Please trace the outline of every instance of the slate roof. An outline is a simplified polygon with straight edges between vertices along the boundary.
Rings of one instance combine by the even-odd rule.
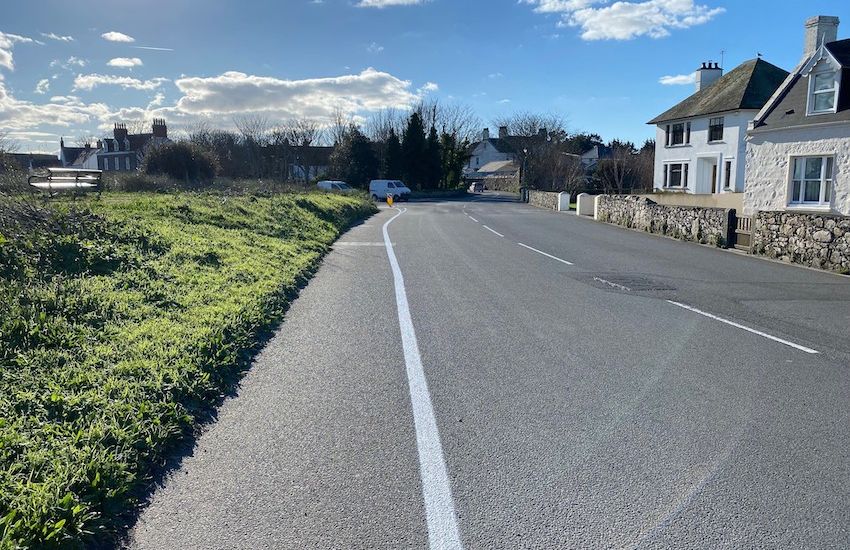
[[[695,93],[667,111],[649,121],[648,124],[657,124],[663,122],[744,109],[760,110],[788,76],[788,72],[759,58],[744,62],[709,86]]]
[[[61,147],[63,154],[64,152],[64,157],[69,166],[74,163],[81,153],[85,151],[85,147]]]
[[[814,116],[807,116],[808,90],[808,79],[799,73],[795,74],[789,83],[761,118],[755,121],[754,129],[777,129],[793,127],[816,123],[839,122],[850,122],[850,38],[826,44],[826,48],[832,54],[842,67],[837,109],[835,113],[821,114]]]

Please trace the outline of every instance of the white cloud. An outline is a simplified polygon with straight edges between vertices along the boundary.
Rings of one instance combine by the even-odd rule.
[[[36,42],[31,38],[19,35],[6,33],[0,31],[0,67],[4,67],[10,70],[14,70],[14,65],[12,53],[12,50],[15,44],[20,43],[31,43]]]
[[[143,46],[131,46],[132,48],[139,49],[155,51],[164,51],[171,52],[175,50],[172,48],[157,47]]]
[[[57,41],[67,42],[71,42],[75,40],[73,36],[68,35],[66,36],[58,35],[52,32],[48,33],[40,33],[42,37]]]
[[[34,91],[34,92],[38,94],[44,94],[49,91],[50,83],[49,79],[46,78],[39,80]]]
[[[580,27],[583,40],[627,40],[642,36],[657,38],[668,36],[671,29],[683,29],[706,23],[726,10],[721,7],[714,8],[704,4],[696,4],[694,0],[654,0],[632,1],[590,0],[519,0],[523,3],[533,5],[536,12],[562,14],[559,26]]]
[[[130,43],[136,40],[132,37],[123,33],[115,31],[112,31],[101,34],[101,37],[108,41],[117,42],[125,42]]]
[[[356,5],[356,7],[365,8],[382,8],[394,6],[402,6],[422,4],[429,0],[360,0]]]
[[[411,83],[387,73],[368,68],[359,74],[301,80],[285,80],[236,72],[228,72],[216,77],[187,77],[176,80],[175,84],[183,94],[176,106],[180,111],[191,114],[226,114],[260,112],[268,112],[283,118],[303,117],[310,118],[330,118],[337,107],[348,113],[381,109],[386,107],[407,108],[418,100],[418,95],[411,91]]]
[[[79,58],[75,56],[70,56],[67,60],[63,61],[58,59],[54,59],[50,64],[51,68],[58,66],[66,70],[73,70],[74,67],[85,67],[89,62],[85,59]]]
[[[665,85],[683,85],[694,84],[696,77],[696,73],[692,73],[687,75],[670,75],[664,76],[659,79],[659,83]]]
[[[429,93],[435,92],[439,90],[439,85],[433,82],[427,82],[426,84],[419,89],[420,93],[420,94]]]
[[[380,45],[375,42],[373,42],[367,47],[367,51],[370,53],[379,53],[384,51],[384,47]]]
[[[130,68],[144,65],[141,59],[136,57],[132,58],[124,57],[118,57],[111,60],[106,64],[113,67],[124,68]]]
[[[503,77],[504,75],[500,72],[496,72],[488,75],[488,78],[491,79],[498,79]]]
[[[125,89],[152,90],[161,86],[163,82],[168,82],[168,79],[159,77],[143,81],[139,79],[126,76],[91,74],[85,75],[79,74],[74,81],[73,90],[91,90],[98,86],[111,85],[119,86]]]
[[[154,97],[149,103],[147,107],[150,111],[153,107],[158,107],[162,105],[166,96],[161,92],[157,92]]]

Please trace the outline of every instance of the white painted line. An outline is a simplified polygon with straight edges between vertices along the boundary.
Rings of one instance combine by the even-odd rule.
[[[670,300],[667,300],[667,302],[679,307],[732,326],[794,348],[809,354],[820,354],[818,351],[774,336],[740,324],[720,317],[685,304]]]
[[[342,246],[365,247],[384,247],[386,243],[382,242],[372,242],[350,241],[339,241],[335,243],[334,242],[333,246]]]
[[[457,524],[450,484],[434,412],[429,392],[407,299],[402,273],[388,234],[388,226],[405,212],[406,208],[401,210],[383,225],[383,237],[393,275],[398,316],[414,419],[423,495],[425,507],[430,549],[463,549]]]
[[[478,223],[478,220],[471,216],[467,214],[468,218],[474,222]]]
[[[488,226],[486,225],[482,225],[484,228],[500,237],[504,237],[504,235],[494,230]]]
[[[623,285],[618,284],[599,277],[594,277],[594,280],[602,283],[612,287],[619,290],[627,292],[631,292],[631,289]]]
[[[568,261],[549,254],[527,245],[522,243],[517,243],[518,245],[542,255],[570,266],[574,265],[573,263]]]

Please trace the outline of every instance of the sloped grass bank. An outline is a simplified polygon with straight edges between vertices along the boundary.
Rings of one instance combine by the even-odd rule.
[[[344,228],[376,211],[373,205],[360,198],[317,194],[235,198],[210,195],[105,194],[102,199],[41,205],[0,198],[0,548],[73,548],[111,541],[142,489],[175,446],[186,439],[233,384],[264,330],[270,328],[317,266],[324,253]]]

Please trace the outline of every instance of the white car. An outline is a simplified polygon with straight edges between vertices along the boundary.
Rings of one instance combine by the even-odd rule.
[[[391,195],[394,201],[399,201],[408,200],[412,191],[402,182],[398,180],[371,180],[369,187],[369,192],[372,199],[378,201],[382,201]]]
[[[343,193],[355,192],[355,189],[351,187],[346,183],[341,181],[326,180],[328,181],[320,181],[317,183],[317,187],[322,190],[328,191],[345,192]]]

